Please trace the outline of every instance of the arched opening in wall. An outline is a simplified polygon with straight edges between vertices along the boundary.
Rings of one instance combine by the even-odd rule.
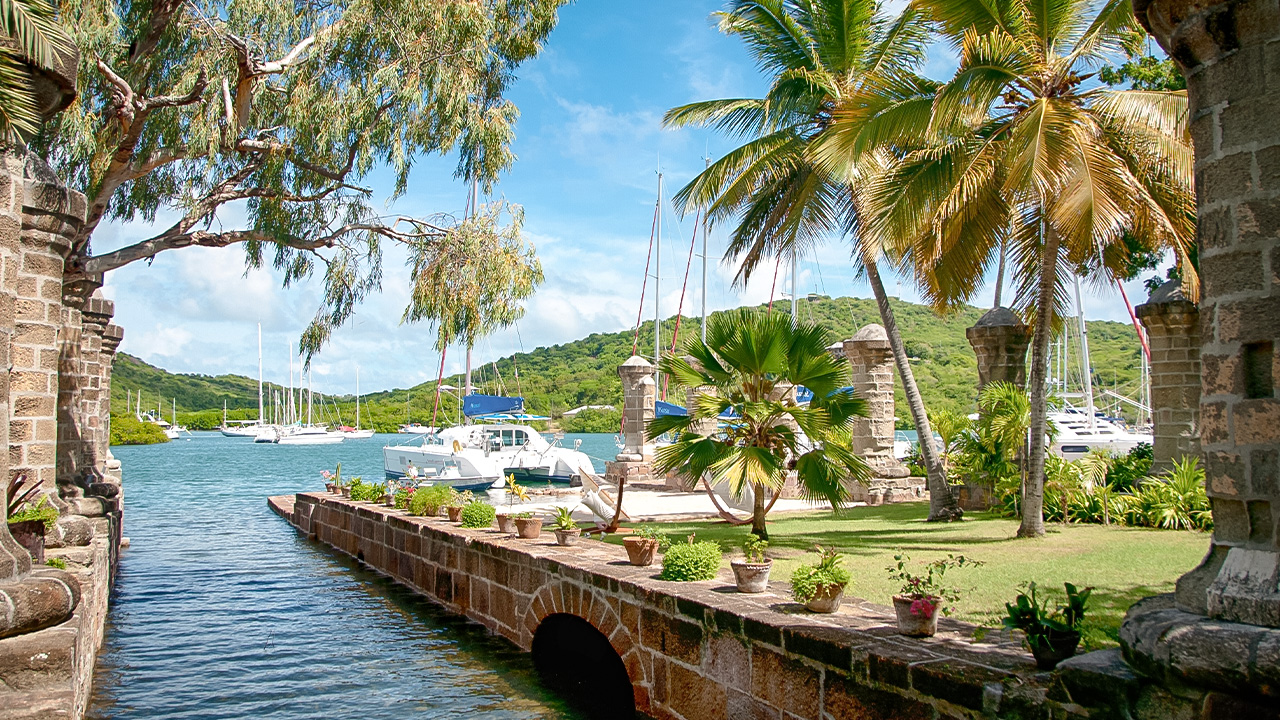
[[[570,614],[554,614],[545,618],[535,632],[532,643],[532,656],[537,671],[547,685],[594,718],[631,718],[635,716],[635,705],[632,685],[622,661],[606,637],[586,620]]]

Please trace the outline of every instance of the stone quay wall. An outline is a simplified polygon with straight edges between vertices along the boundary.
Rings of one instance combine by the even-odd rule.
[[[360,560],[455,613],[463,615],[538,657],[534,639],[545,619],[561,614],[584,619],[606,638],[626,669],[638,710],[660,720],[742,718],[838,720],[1025,718],[1228,718],[1220,710],[1230,706],[1184,688],[1177,697],[1138,678],[1114,650],[1081,655],[1057,673],[1038,673],[1029,654],[1004,632],[992,632],[980,643],[972,640],[973,627],[944,619],[935,638],[914,639],[897,636],[891,609],[850,599],[836,615],[812,615],[779,594],[745,595],[733,592],[727,572],[709,582],[673,583],[657,580],[657,569],[628,566],[622,548],[592,540],[564,549],[549,539],[519,540],[490,531],[462,529],[440,518],[419,518],[369,503],[357,503],[321,492],[269,498],[270,507],[306,535]]]

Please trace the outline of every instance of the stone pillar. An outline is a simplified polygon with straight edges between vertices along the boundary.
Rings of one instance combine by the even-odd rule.
[[[1011,309],[1000,307],[986,312],[974,326],[966,329],[966,335],[975,352],[979,377],[978,393],[990,382],[1007,382],[1025,388],[1026,376],[1026,354],[1031,338],[1030,330]]]
[[[124,329],[114,324],[108,324],[103,328],[100,341],[98,376],[99,399],[97,404],[98,420],[94,454],[101,462],[100,466],[105,472],[110,458],[110,423],[113,362],[124,336]],[[86,317],[96,316],[110,318],[114,312],[114,304],[110,301],[94,297],[90,302],[90,314]]]
[[[895,459],[893,449],[895,432],[894,421],[894,369],[891,350],[885,329],[876,323],[864,327],[852,338],[843,343],[844,353],[852,365],[852,385],[857,395],[868,403],[870,416],[855,420],[852,435],[852,449],[869,463],[878,477],[889,478],[900,478],[909,476],[909,471]]]
[[[16,290],[20,260],[21,210],[23,187],[21,182],[23,159],[13,152],[0,151],[0,228],[0,367],[7,369],[12,367],[12,343],[15,327]],[[0,515],[7,516],[7,484],[11,476],[12,447],[10,443],[11,413],[10,392],[12,372],[2,372],[0,376],[0,437],[10,449],[0,457],[0,479],[5,484],[0,489],[0,495],[5,501],[0,503]],[[0,526],[0,582],[22,579],[31,572],[31,559],[28,551],[13,539],[6,523]]]
[[[606,464],[606,479],[616,484],[621,481],[650,481],[652,474],[653,444],[645,439],[645,428],[655,415],[656,385],[653,365],[641,356],[633,356],[617,368],[622,380],[624,397],[623,416],[624,447],[616,457],[616,462]]]
[[[1153,425],[1153,461],[1151,474],[1158,474],[1170,469],[1174,461],[1189,455],[1199,455],[1199,408],[1201,391],[1200,334],[1200,314],[1196,305],[1185,298],[1178,281],[1169,281],[1153,292],[1147,303],[1135,307],[1135,313],[1147,330],[1151,354],[1150,382]]]
[[[97,423],[96,410],[92,417],[87,414],[86,402],[91,392],[96,406],[96,391],[91,388],[97,381],[96,343],[92,331],[85,333],[85,312],[90,296],[102,286],[101,277],[67,276],[63,279],[62,322],[59,339],[58,404],[58,430],[56,474],[60,495],[65,499],[83,498],[85,486],[94,478],[93,428]],[[86,342],[93,350],[85,348]]]

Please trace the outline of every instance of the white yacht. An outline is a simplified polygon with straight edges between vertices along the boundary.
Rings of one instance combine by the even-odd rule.
[[[590,458],[575,448],[569,449],[548,441],[535,429],[526,425],[498,423],[457,426],[423,438],[421,442],[384,447],[384,467],[387,478],[401,478],[417,476],[430,483],[444,482],[461,490],[480,490],[503,485],[507,476],[514,476],[522,484],[548,483],[578,485],[584,473],[595,473]]]
[[[260,420],[235,420],[225,421],[219,429],[224,436],[231,437],[242,437],[255,438],[259,433],[263,426]]]
[[[341,432],[331,432],[324,427],[313,425],[304,425],[285,428],[277,436],[275,443],[282,445],[325,445],[341,443],[345,439]]]
[[[1105,450],[1113,455],[1124,455],[1141,443],[1152,444],[1152,435],[1131,431],[1107,419],[1096,416],[1090,418],[1087,412],[1072,408],[1066,410],[1050,412],[1048,416],[1056,431],[1050,446],[1050,451],[1068,460],[1080,459],[1095,449]]]

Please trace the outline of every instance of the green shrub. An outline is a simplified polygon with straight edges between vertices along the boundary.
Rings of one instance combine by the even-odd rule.
[[[662,571],[659,579],[678,582],[688,582],[715,579],[720,567],[722,558],[722,550],[718,544],[709,541],[695,542],[692,534],[687,543],[671,545],[664,554]]]
[[[52,531],[55,527],[59,514],[57,508],[48,503],[47,497],[42,496],[34,505],[30,503],[8,517],[8,522],[17,522],[38,520],[43,521],[47,531]]]
[[[110,445],[143,445],[164,443],[169,441],[163,430],[157,425],[153,423],[140,421],[131,415],[122,415],[111,414],[110,419]]]
[[[562,418],[559,424],[561,429],[567,433],[617,433],[621,425],[621,410],[600,408],[583,410],[570,418]]]
[[[452,496],[452,489],[444,485],[432,485],[425,487],[418,488],[410,494],[408,507],[410,515],[421,516],[435,516],[439,514],[440,508],[447,504]]]
[[[791,582],[793,594],[799,603],[807,603],[817,595],[818,585],[837,585],[844,587],[852,579],[849,571],[841,566],[842,560],[835,548],[822,549],[819,545],[820,561],[814,565],[801,565],[792,573]]]
[[[408,509],[410,497],[412,495],[412,491],[410,489],[403,488],[396,490],[393,494],[393,504],[396,509]]]
[[[63,570],[67,569],[66,561],[62,558],[48,558],[46,561],[46,565],[52,567]]]
[[[492,525],[496,517],[496,509],[485,501],[475,500],[464,506],[461,511],[461,526],[468,528],[486,528]]]
[[[1107,473],[1106,483],[1119,491],[1128,491],[1138,486],[1141,481],[1148,475],[1153,461],[1153,452],[1152,445],[1147,443],[1140,443],[1126,455],[1114,459]]]
[[[376,501],[386,493],[386,484],[368,483],[364,482],[359,476],[352,480],[350,487],[350,499],[354,501]]]

